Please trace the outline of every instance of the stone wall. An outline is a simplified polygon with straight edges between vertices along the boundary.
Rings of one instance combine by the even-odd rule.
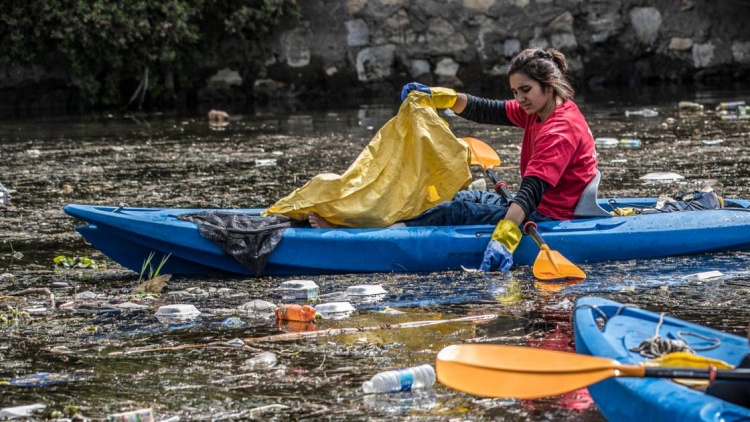
[[[405,81],[416,80],[429,84],[445,85],[480,92],[490,90],[505,80],[509,59],[523,48],[552,46],[564,52],[570,61],[571,75],[579,87],[609,85],[664,83],[715,83],[732,80],[750,81],[750,34],[745,27],[750,11],[750,4],[724,0],[446,0],[322,0],[300,2],[303,14],[298,20],[285,22],[272,39],[274,54],[268,61],[268,74],[252,83],[253,94],[258,99],[295,95],[311,97],[345,97],[376,96],[386,92],[390,97]]]
[[[319,106],[357,103],[368,97],[397,101],[396,93],[403,83],[415,80],[431,85],[449,86],[486,96],[507,89],[507,67],[512,56],[526,47],[556,47],[567,55],[573,80],[579,90],[603,86],[666,83],[750,83],[750,33],[745,25],[750,15],[750,3],[734,0],[300,0],[301,16],[282,22],[268,41],[273,54],[265,60],[266,71],[259,74],[256,66],[208,62],[200,74],[206,75],[205,84],[194,92],[180,93],[189,105],[205,108],[224,102],[240,107],[253,102],[261,104],[268,100],[308,100]],[[68,69],[44,69],[37,66],[0,66],[0,111],[23,108],[77,108],[83,103]]]

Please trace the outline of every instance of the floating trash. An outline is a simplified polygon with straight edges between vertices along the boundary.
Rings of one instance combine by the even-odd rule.
[[[257,299],[245,303],[240,306],[239,310],[245,313],[247,316],[255,318],[269,318],[274,315],[275,312],[278,307],[276,304],[266,301]]]
[[[371,303],[379,301],[383,299],[388,292],[380,285],[356,285],[354,286],[349,286],[346,290],[346,294],[353,302],[360,303]]]
[[[319,293],[319,287],[313,280],[291,280],[282,283],[277,289],[280,295],[282,300],[301,300],[306,301],[318,297]]]
[[[706,271],[708,272],[703,272],[689,275],[682,277],[686,280],[702,281],[707,280],[718,278],[723,276],[724,274],[719,271]]]
[[[595,140],[595,146],[603,148],[614,148],[618,146],[619,144],[619,140],[615,138],[598,138],[596,139]]]
[[[702,146],[715,146],[720,144],[724,142],[724,140],[722,139],[718,139],[716,140],[702,140],[700,141]]]
[[[703,111],[705,107],[701,104],[693,102],[685,101],[680,101],[678,105],[679,110],[694,111]]]
[[[641,139],[635,139],[625,138],[621,139],[613,138],[596,138],[595,141],[595,146],[603,148],[614,148],[620,146],[630,148],[639,148],[641,145]]]
[[[643,110],[631,111],[625,111],[625,116],[628,117],[632,116],[647,117],[655,117],[659,115],[659,114],[656,110],[650,109],[641,109]]]
[[[30,418],[35,416],[34,413],[46,409],[46,405],[42,404],[33,404],[31,405],[19,406],[0,409],[0,419],[5,420],[20,418]]]
[[[745,106],[747,102],[743,101],[732,101],[728,102],[723,102],[719,103],[716,108],[717,111],[724,110],[735,110],[737,109],[741,106]]]
[[[315,310],[325,319],[332,319],[334,320],[347,318],[353,313],[355,309],[350,302],[330,302],[329,303],[325,303],[315,306]]]
[[[44,387],[54,385],[65,382],[80,380],[81,377],[63,373],[56,373],[42,372],[11,379],[7,382],[11,385],[22,387]]]
[[[275,166],[277,165],[277,161],[274,157],[269,159],[255,159],[255,166],[258,167],[268,167]]]
[[[161,323],[170,324],[179,324],[189,322],[197,318],[201,313],[194,305],[184,304],[176,304],[174,305],[168,305],[160,307],[155,314],[155,316]]]
[[[277,363],[277,357],[274,353],[270,352],[263,352],[258,354],[247,360],[243,366],[252,369],[268,369],[274,367]]]
[[[669,182],[680,180],[684,180],[684,176],[671,172],[656,172],[652,173],[649,173],[640,177],[640,180],[648,181]]]
[[[120,413],[107,415],[107,421],[116,422],[154,422],[155,420],[153,414],[152,408],[146,408]]]
[[[393,308],[387,307],[386,307],[376,312],[378,313],[388,315],[402,315],[406,313],[404,312]]]
[[[221,325],[228,328],[236,328],[241,327],[245,324],[244,323],[240,318],[236,317],[229,317],[222,321]]]

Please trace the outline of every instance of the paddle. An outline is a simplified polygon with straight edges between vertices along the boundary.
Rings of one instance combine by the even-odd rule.
[[[524,225],[524,231],[532,237],[541,250],[533,265],[533,273],[535,277],[541,280],[576,279],[585,280],[586,274],[579,268],[567,259],[560,253],[550,248],[536,230],[537,226],[532,221]],[[513,195],[508,191],[506,183],[502,182],[492,168],[500,163],[500,159],[496,151],[479,139],[467,137],[462,139],[467,143],[472,154],[472,164],[480,165],[485,171],[493,183],[495,191],[509,201]]]
[[[616,360],[573,353],[518,346],[465,344],[445,347],[437,354],[436,369],[438,381],[448,387],[479,396],[503,398],[532,399],[556,395],[576,390],[606,379],[616,377],[706,379],[741,380],[750,381],[750,369],[723,370],[670,367],[651,367],[622,364]]]

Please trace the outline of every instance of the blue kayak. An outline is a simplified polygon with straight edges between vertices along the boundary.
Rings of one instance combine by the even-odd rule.
[[[664,421],[750,421],[750,409],[721,400],[667,379],[655,378],[610,378],[589,386],[589,391],[600,410],[608,420],[629,422]],[[637,364],[647,359],[630,348],[636,348],[645,340],[654,336],[661,315],[605,299],[590,297],[585,297],[578,300],[573,314],[576,349],[578,353],[614,359],[625,364]],[[665,316],[658,334],[664,339],[678,340],[678,332],[699,355],[722,360],[736,366],[750,350],[748,339],[703,326]],[[716,344],[719,340],[719,347],[703,351],[699,350]],[[603,329],[598,328],[605,323]]]
[[[431,226],[405,228],[339,229],[286,228],[278,244],[268,258],[263,274],[271,275],[294,275],[373,272],[422,272],[478,268],[494,226]],[[733,208],[614,217],[603,217],[538,223],[538,231],[552,250],[557,250],[573,263],[639,259],[717,252],[750,250],[750,200],[727,201]],[[77,231],[92,245],[113,260],[135,271],[140,271],[145,260],[153,252],[156,263],[165,255],[171,255],[162,271],[172,274],[202,274],[231,273],[249,275],[254,274],[221,249],[218,244],[201,236],[195,223],[178,219],[181,214],[215,211],[259,215],[260,209],[227,210],[114,207],[70,204],[65,207],[66,213],[89,224],[77,227]],[[515,265],[532,265],[539,253],[539,248],[530,236],[524,236],[514,255]],[[617,206],[645,207],[654,205],[657,200],[645,198],[616,199]],[[599,204],[606,210],[611,210],[611,201],[600,200]]]

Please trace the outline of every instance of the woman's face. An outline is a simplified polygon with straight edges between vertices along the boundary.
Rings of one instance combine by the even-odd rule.
[[[515,99],[528,115],[534,114],[544,110],[549,105],[553,98],[553,91],[550,89],[544,90],[539,83],[522,72],[512,74],[509,78],[510,86]]]

